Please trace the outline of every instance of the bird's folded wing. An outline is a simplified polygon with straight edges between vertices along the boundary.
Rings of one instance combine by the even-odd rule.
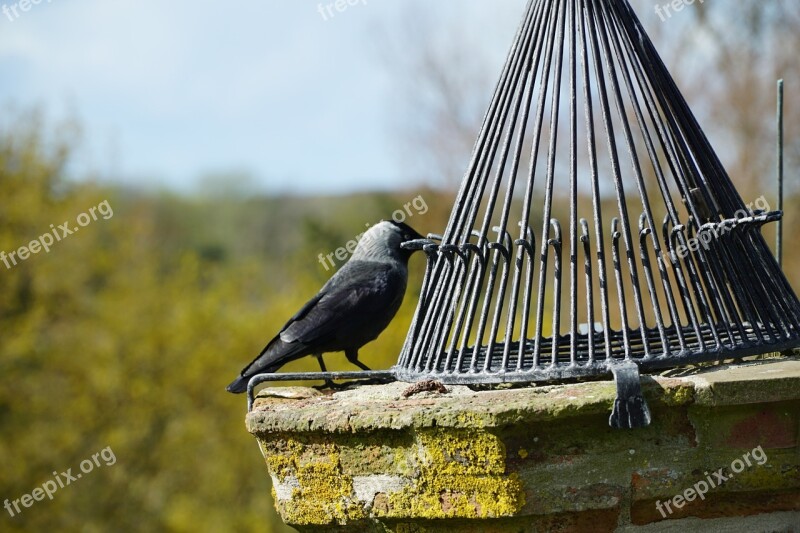
[[[390,303],[385,300],[385,295],[395,292],[395,284],[402,284],[402,277],[395,273],[390,265],[351,261],[327,284],[319,294],[319,298],[310,302],[297,314],[298,318],[289,322],[280,334],[280,338],[285,344],[298,342],[307,345],[324,343],[331,339],[340,327],[371,319],[372,315]]]

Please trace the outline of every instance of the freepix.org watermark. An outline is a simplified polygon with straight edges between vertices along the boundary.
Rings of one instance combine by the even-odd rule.
[[[341,262],[345,262],[354,252],[358,244],[365,232],[362,232],[349,241],[342,247],[340,247],[333,252],[326,254],[320,253],[317,258],[326,271],[336,267],[336,261]],[[392,219],[399,224],[416,215],[425,215],[428,211],[428,205],[421,195],[416,197],[411,201],[404,204],[402,209],[398,209],[392,213]],[[373,225],[368,223],[364,226],[368,228]]]
[[[751,467],[755,465],[762,466],[769,460],[763,448],[759,446],[751,451],[744,454],[741,459],[735,459],[726,471],[725,466],[714,473],[704,472],[706,479],[699,481],[681,493],[664,502],[656,501],[656,508],[665,519],[674,512],[673,506],[678,510],[697,499],[704,500],[709,490],[719,487],[736,475],[744,471],[746,467]]]
[[[0,251],[0,261],[9,269],[21,262],[42,251],[49,253],[51,247],[58,242],[79,231],[81,227],[85,227],[98,219],[98,213],[105,221],[113,217],[113,211],[107,199],[99,204],[78,215],[76,219],[77,226],[69,227],[71,222],[67,221],[57,226],[53,224],[50,225],[51,231],[40,236],[26,245],[21,246],[16,250],[10,252]]]
[[[318,5],[318,11],[325,22],[335,17],[337,13],[342,13],[352,6],[361,5],[367,5],[368,0],[338,0],[326,4],[320,3]]]
[[[702,231],[696,236],[687,240],[686,244],[680,244],[675,248],[674,256],[670,256],[669,252],[662,252],[665,263],[668,267],[674,267],[678,262],[678,258],[685,259],[692,252],[697,252],[701,247],[709,252],[711,243],[731,231],[731,225],[721,225],[715,226],[708,230]],[[740,221],[749,217],[753,211],[766,212],[771,210],[770,205],[764,196],[761,197],[747,205],[745,209],[738,210],[734,215],[736,220]]]
[[[662,5],[656,4],[655,10],[663,23],[674,15],[672,14],[682,11],[685,7],[693,4],[696,2],[703,4],[706,0],[671,0]]]
[[[53,0],[18,0],[20,1],[10,4],[3,4],[0,9],[9,21],[13,22],[20,17],[22,13],[30,11],[32,7],[44,3],[51,3]]]
[[[23,512],[24,508],[29,508],[36,502],[43,501],[46,497],[51,500],[57,491],[66,487],[80,479],[83,475],[92,472],[96,467],[111,466],[117,462],[113,449],[109,446],[98,452],[92,454],[91,458],[83,460],[79,465],[80,472],[73,475],[71,467],[64,472],[53,471],[53,478],[46,481],[40,486],[33,489],[30,494],[25,494],[15,500],[5,499],[3,506],[12,518]]]

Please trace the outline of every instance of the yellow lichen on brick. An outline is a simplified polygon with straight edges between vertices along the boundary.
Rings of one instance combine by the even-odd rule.
[[[270,450],[266,443],[260,441],[259,444],[263,455],[267,463],[269,471],[272,475],[282,481],[294,472],[295,466],[294,456],[299,453],[301,449],[301,445],[292,439],[284,441],[279,441],[279,449]]]
[[[503,474],[505,470],[505,447],[498,437],[485,431],[456,429],[448,429],[418,432],[417,439],[423,451],[423,457],[428,465],[436,465],[437,472],[444,475],[449,474],[461,475],[466,474]]]
[[[417,434],[419,450],[419,475],[415,477],[414,482],[399,492],[390,494],[386,517],[408,517],[432,519],[453,518],[482,518],[512,516],[524,506],[524,492],[522,484],[515,474],[505,475],[505,447],[497,436],[483,430],[466,430],[440,429],[422,431]]]
[[[296,487],[292,489],[291,497],[288,501],[275,500],[279,511],[286,522],[301,525],[313,525],[344,524],[365,518],[365,514],[361,505],[353,496],[353,478],[343,474],[339,461],[340,455],[338,447],[332,444],[304,444],[290,437],[262,446],[270,473],[282,483],[290,479],[296,482]]]
[[[458,424],[460,427],[471,428],[477,428],[484,427],[486,423],[485,417],[482,417],[476,413],[466,411],[458,413],[457,418]]]

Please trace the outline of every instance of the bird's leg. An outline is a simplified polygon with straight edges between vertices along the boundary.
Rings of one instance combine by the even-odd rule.
[[[377,378],[363,378],[356,381],[361,385],[376,385],[389,383],[395,380],[394,378],[388,377],[379,377]],[[358,350],[356,349],[345,351],[345,355],[350,362],[365,371],[370,371],[371,369],[358,360]]]
[[[314,356],[317,360],[323,373],[327,373],[327,369],[325,364],[321,353],[317,353],[319,354],[314,354]],[[338,385],[330,379],[325,379],[324,381],[325,383],[324,388],[329,388],[334,390],[337,389]]]
[[[350,362],[365,371],[370,371],[371,369],[364,364],[358,360],[358,349],[345,350],[345,354],[349,362]]]

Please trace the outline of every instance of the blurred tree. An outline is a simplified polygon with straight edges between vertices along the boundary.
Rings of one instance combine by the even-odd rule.
[[[790,0],[771,2],[744,0],[734,6],[723,2],[696,2],[662,21],[651,5],[632,3],[652,38],[744,197],[752,199],[774,191],[775,80],[785,77],[787,85],[787,175],[795,175],[800,168],[800,73],[795,55],[800,43],[800,3]],[[512,26],[507,20],[518,20],[524,5],[517,0],[495,2],[496,21],[472,20],[452,4],[448,10],[423,7],[414,2],[406,4],[399,23],[381,32],[382,65],[391,65],[390,73],[398,89],[396,133],[404,161],[423,165],[425,174],[454,189],[462,178],[501,67],[500,58],[489,53],[486,39],[472,39],[472,33],[494,35],[493,28],[502,27],[504,32],[496,33],[500,48],[510,46]],[[431,15],[420,22],[417,14],[422,10]]]
[[[333,251],[364,230],[366,225],[388,217],[422,194],[426,210],[416,209],[408,221],[424,232],[442,225],[448,209],[435,190],[317,198],[274,198],[200,193],[190,196],[116,189],[64,178],[74,146],[72,128],[62,128],[49,137],[38,115],[24,115],[0,126],[0,251],[13,251],[67,220],[73,226],[77,216],[107,199],[114,216],[100,219],[10,269],[0,264],[0,371],[5,385],[0,390],[0,454],[3,458],[0,500],[20,498],[52,477],[52,471],[76,470],[81,461],[110,445],[118,463],[100,468],[16,516],[2,518],[3,531],[65,530],[286,531],[273,511],[268,474],[254,441],[243,426],[243,398],[227,394],[223,388],[331,274],[318,263],[318,253]],[[378,369],[394,365],[414,310],[424,268],[422,258],[414,258],[408,296],[393,326],[364,350],[364,360]],[[305,359],[285,369],[316,370],[316,363]],[[343,357],[331,356],[330,368],[352,368]]]
[[[790,0],[770,2],[744,0],[733,5],[723,2],[696,2],[662,20],[652,4],[631,3],[706,132],[746,203],[764,196],[775,210],[777,206],[775,181],[776,167],[775,82],[779,77],[786,80],[786,158],[787,194],[800,195],[800,181],[791,178],[800,174],[800,71],[797,67],[796,51],[800,46],[800,3]],[[489,21],[467,17],[455,4],[443,4],[439,9],[413,2],[404,5],[399,23],[380,32],[381,65],[391,65],[389,73],[398,91],[395,130],[404,161],[421,166],[428,179],[454,189],[460,184],[492,94],[489,89],[497,79],[502,67],[485,35],[496,35],[500,47],[511,44],[511,20],[518,20],[524,9],[524,1],[506,0],[492,4],[497,18]],[[787,209],[785,235],[792,235],[792,228],[800,228],[800,212]],[[787,274],[796,282],[800,282],[800,275],[792,258],[787,258]],[[774,224],[763,231],[770,244],[774,241]],[[417,21],[421,9],[428,15],[422,23]],[[484,39],[471,38],[479,31]]]
[[[461,8],[450,2],[450,13],[431,4],[415,1],[404,3],[396,24],[377,32],[381,66],[390,66],[392,79],[398,93],[394,128],[397,135],[400,156],[408,174],[435,186],[454,189],[460,184],[494,87],[501,64],[496,62],[503,58],[475,45],[479,42],[468,33],[476,25],[468,26],[467,21],[479,24],[483,35],[502,27],[502,35],[507,39],[520,1],[498,3],[496,20],[474,20]],[[420,18],[419,12],[425,12],[428,16]]]
[[[87,183],[66,182],[63,178],[73,146],[67,137],[46,138],[36,115],[3,125],[0,147],[0,250],[13,251],[67,220],[72,228],[77,216],[107,199],[114,212],[110,219],[101,218],[36,255],[9,268],[0,263],[0,371],[5,385],[0,389],[0,455],[4,458],[0,486],[1,498],[15,500],[70,467],[75,474],[81,461],[110,445],[118,462],[100,468],[15,516],[1,519],[4,531],[75,530],[284,531],[273,511],[264,465],[252,438],[243,430],[242,399],[223,392],[227,382],[265,337],[265,324],[277,323],[284,310],[279,304],[264,312],[270,294],[261,265],[246,257],[236,261],[203,253],[190,229],[168,214],[192,211],[192,202],[174,197],[125,197],[112,190]],[[206,205],[205,217],[213,218],[213,205]]]

